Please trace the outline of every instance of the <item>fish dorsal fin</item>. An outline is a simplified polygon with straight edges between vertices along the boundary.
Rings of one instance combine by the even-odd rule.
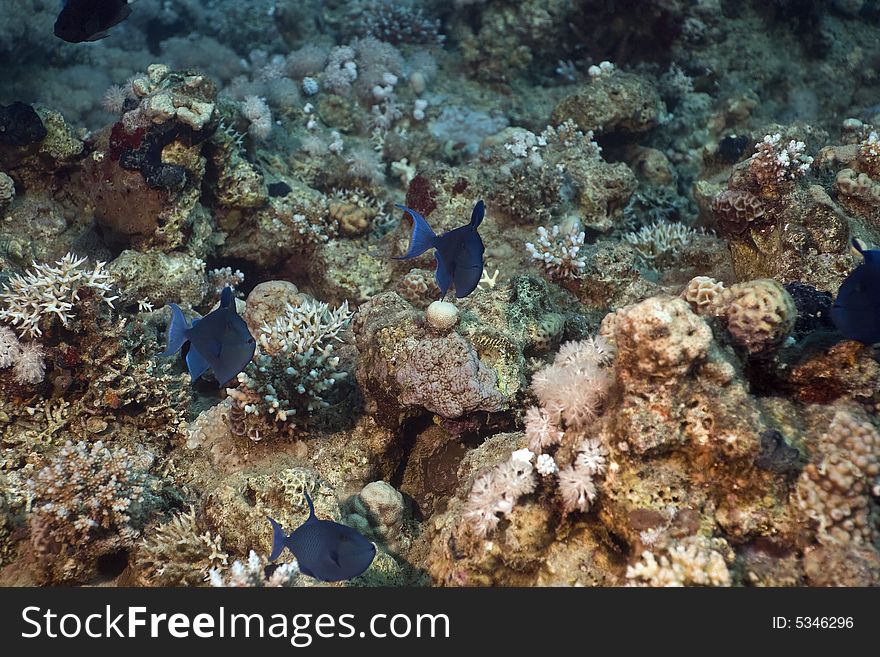
[[[221,293],[220,306],[223,308],[230,308],[234,314],[236,311],[232,288],[228,286],[223,288]]]
[[[472,214],[470,225],[471,227],[476,229],[479,226],[483,219],[485,214],[485,206],[483,201],[479,200],[474,207]]]
[[[304,524],[315,522],[318,522],[315,512],[313,502],[307,491],[304,491],[305,498],[307,502],[309,509],[309,516]]]

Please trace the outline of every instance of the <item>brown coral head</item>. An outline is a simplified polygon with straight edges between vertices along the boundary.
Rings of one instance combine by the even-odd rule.
[[[763,204],[759,198],[750,192],[739,190],[725,190],[716,195],[712,202],[712,210],[718,221],[722,231],[729,234],[742,234],[748,227],[750,223],[760,220],[765,216],[765,210]]]

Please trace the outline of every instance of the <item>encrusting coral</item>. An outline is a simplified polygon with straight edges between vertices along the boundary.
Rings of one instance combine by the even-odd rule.
[[[376,544],[375,560],[347,585],[860,586],[880,584],[880,369],[870,344],[853,341],[844,314],[870,329],[851,284],[872,271],[880,238],[880,117],[872,62],[880,61],[875,3],[508,1],[456,0],[449,6],[372,0],[312,2],[143,2],[95,48],[48,38],[57,11],[38,1],[10,3],[0,27],[0,52],[14,54],[0,83],[0,195],[0,584],[183,586],[325,586],[293,565],[289,551],[270,567],[273,517],[289,532],[309,518],[308,492],[318,518],[345,524]],[[474,289],[439,291],[436,250],[401,259],[427,245],[453,244],[478,201],[486,212],[466,259]],[[198,372],[198,356],[225,357],[229,335],[205,345],[196,334],[216,330],[217,308],[238,314],[256,345],[225,382]],[[188,345],[170,358],[158,356],[172,343],[170,303],[184,315]],[[418,212],[436,233],[413,227]]]

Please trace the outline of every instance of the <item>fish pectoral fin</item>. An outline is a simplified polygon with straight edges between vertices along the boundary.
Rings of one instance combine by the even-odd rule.
[[[110,33],[106,30],[94,34],[89,37],[86,41],[93,42],[98,41],[108,37]]]
[[[435,280],[441,292],[441,299],[445,297],[452,283],[454,274],[455,263],[445,263],[438,253],[436,259],[437,265],[435,273]]]
[[[186,363],[191,376],[191,380],[194,382],[206,372],[210,365],[202,356],[194,346],[190,345],[190,348],[186,356]]]
[[[187,340],[187,331],[188,329],[185,317],[179,307],[175,303],[169,304],[171,312],[171,320],[167,328],[166,347],[165,351],[159,354],[159,357],[168,357],[180,350],[183,345]]]
[[[330,550],[329,555],[331,562],[337,566],[341,566],[340,561],[340,556],[337,550]]]
[[[477,267],[457,267],[455,271],[454,284],[457,298],[463,298],[469,295],[477,286],[482,276],[483,266]]]

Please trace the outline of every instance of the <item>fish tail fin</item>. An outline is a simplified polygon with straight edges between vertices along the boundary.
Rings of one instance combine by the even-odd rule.
[[[396,207],[405,211],[413,218],[413,227],[410,247],[407,253],[403,256],[396,256],[395,259],[411,259],[420,255],[430,248],[435,247],[436,235],[422,215],[415,211],[407,207],[398,204]]]
[[[470,226],[475,229],[480,225],[484,217],[485,213],[485,206],[483,200],[479,200],[474,207],[470,223]]]
[[[273,529],[273,544],[272,551],[269,557],[270,562],[276,560],[281,554],[286,546],[286,543],[288,538],[280,524],[270,517],[268,519]]]
[[[170,303],[169,306],[171,310],[171,320],[167,330],[167,339],[166,350],[158,356],[165,357],[170,356],[179,351],[186,340],[186,335],[187,325],[185,317],[179,307],[175,303]]]

